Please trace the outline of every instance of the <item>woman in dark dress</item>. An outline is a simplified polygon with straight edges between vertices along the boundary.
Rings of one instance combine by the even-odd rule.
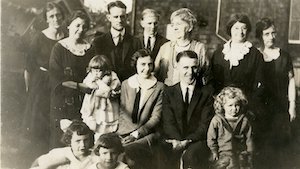
[[[215,51],[212,58],[212,71],[214,79],[213,81],[217,94],[223,88],[227,86],[232,86],[236,87],[241,88],[246,95],[249,101],[249,107],[253,110],[259,100],[258,99],[261,94],[261,90],[263,83],[262,69],[263,65],[263,61],[262,54],[254,47],[253,47],[251,42],[247,41],[248,34],[251,30],[251,25],[249,19],[246,15],[237,13],[232,15],[226,26],[227,34],[231,36],[231,39],[227,42],[220,48]]]
[[[230,16],[230,19],[227,23],[226,28],[227,34],[231,36],[231,39],[227,42],[221,48],[216,50],[213,55],[211,64],[211,68],[213,76],[213,83],[217,93],[223,88],[227,86],[238,87],[244,92],[248,100],[247,115],[253,125],[254,143],[257,148],[254,153],[259,152],[261,144],[264,140],[264,134],[263,129],[265,112],[262,98],[264,85],[262,68],[264,63],[262,54],[254,47],[253,47],[251,42],[247,41],[247,38],[251,29],[251,25],[249,19],[246,15],[237,13]],[[256,158],[261,158],[255,155],[254,163],[256,163]]]
[[[25,129],[24,135],[33,143],[40,148],[36,148],[41,152],[39,153],[44,153],[48,151],[49,131],[49,115],[50,101],[49,72],[49,60],[52,48],[56,42],[64,37],[64,34],[61,28],[62,22],[64,18],[63,12],[59,6],[53,2],[49,2],[46,6],[44,13],[44,17],[47,23],[48,23],[48,27],[42,31],[37,33],[34,37],[32,42],[30,46],[28,58],[26,58],[25,72],[24,73],[25,78],[26,90],[28,93],[28,98],[25,111],[23,120],[22,129]]]
[[[294,121],[296,117],[295,102],[296,97],[295,82],[292,60],[287,52],[276,46],[276,28],[272,20],[268,18],[262,18],[256,25],[256,37],[261,43],[261,47],[258,49],[262,52],[265,63],[263,71],[265,75],[265,102],[267,109],[267,114],[265,124],[267,127],[267,141],[266,145],[270,146],[271,153],[267,156],[274,158],[267,161],[274,161],[272,168],[290,168],[280,162],[284,161],[288,161],[287,157],[288,149],[291,133],[290,122]]]
[[[56,43],[52,50],[50,60],[49,62],[50,72],[51,100],[50,113],[50,144],[51,148],[63,145],[59,142],[62,132],[60,128],[60,120],[63,119],[80,119],[81,116],[80,111],[82,101],[84,94],[82,91],[82,89],[78,83],[81,83],[86,75],[86,68],[90,60],[94,54],[94,50],[92,49],[90,44],[83,39],[85,34],[89,27],[89,19],[86,14],[81,11],[75,11],[68,20],[68,25],[69,35],[67,38],[63,39]]]

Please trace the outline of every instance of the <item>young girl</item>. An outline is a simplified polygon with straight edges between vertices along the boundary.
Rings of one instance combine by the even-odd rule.
[[[83,81],[83,83],[93,90],[91,94],[86,94],[84,98],[81,110],[82,117],[84,122],[95,132],[95,137],[96,139],[102,134],[116,131],[118,126],[119,106],[119,100],[118,96],[120,93],[121,84],[116,74],[112,71],[110,63],[107,57],[103,55],[95,55],[90,61],[88,67],[88,73],[86,77]]]
[[[124,151],[124,149],[122,145],[120,137],[117,134],[113,133],[108,133],[101,135],[97,141],[94,151],[95,155],[99,156],[99,160],[97,164],[96,162],[87,169],[129,169],[129,167],[125,164],[119,161],[118,160],[119,155]]]
[[[214,168],[220,169],[223,168],[251,168],[252,164],[253,143],[252,136],[252,127],[249,123],[249,121],[245,115],[245,107],[248,101],[247,100],[241,89],[233,87],[226,87],[216,96],[214,104],[215,115],[211,121],[208,131],[207,136],[207,143],[212,153],[212,157],[214,162]]]
[[[46,169],[50,168],[65,169],[84,169],[93,163],[91,156],[91,149],[94,144],[94,132],[84,123],[80,121],[75,120],[67,123],[71,123],[69,127],[67,127],[62,137],[61,141],[67,145],[67,147],[61,148],[56,148],[52,150],[47,154],[40,156],[37,160],[37,165],[39,166],[34,169]]]

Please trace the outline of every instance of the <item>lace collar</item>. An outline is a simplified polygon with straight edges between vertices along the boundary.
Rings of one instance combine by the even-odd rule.
[[[72,53],[77,56],[83,56],[87,53],[86,52],[91,46],[88,42],[84,41],[84,43],[77,45],[73,45],[68,38],[66,38],[64,39],[59,41],[60,44]]]
[[[139,81],[138,76],[138,74],[136,74],[132,76],[128,79],[128,83],[130,87],[134,88],[138,88],[140,87],[142,89],[147,89],[145,90],[152,88],[155,84],[156,86],[157,80],[152,74],[149,79],[144,79],[141,81]]]
[[[280,55],[280,48],[276,48],[272,50],[269,50],[267,53],[263,51],[265,50],[260,48],[259,49],[263,55],[264,61],[266,62],[270,62],[277,59]]]
[[[223,47],[222,53],[224,54],[224,58],[225,60],[230,62],[230,68],[232,68],[232,66],[237,66],[239,65],[239,61],[243,59],[246,54],[249,53],[251,46],[252,48],[252,43],[248,41],[245,42],[239,46],[233,47],[232,49],[231,45],[232,41],[231,40],[224,44],[224,49]]]

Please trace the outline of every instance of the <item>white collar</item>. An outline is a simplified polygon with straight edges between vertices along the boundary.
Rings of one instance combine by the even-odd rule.
[[[280,48],[275,48],[271,50],[268,50],[266,53],[265,49],[263,50],[264,49],[259,49],[263,55],[264,61],[266,62],[270,62],[277,59],[280,55]]]
[[[189,88],[190,91],[193,91],[194,89],[196,84],[196,80],[191,84],[181,83],[180,81],[180,86],[183,92],[184,90],[185,92],[186,88]]]
[[[138,88],[140,87],[142,89],[149,89],[153,87],[157,83],[157,79],[152,75],[151,74],[150,78],[142,80],[143,81],[139,81],[138,76],[138,74],[136,74],[128,78],[128,83],[130,87],[134,88]]]
[[[151,37],[151,39],[155,39],[157,34],[156,32],[154,35],[148,35],[148,34],[144,32],[143,36],[144,34],[144,38],[149,39],[147,38]]]
[[[110,29],[112,30],[110,30],[113,38],[115,38],[119,37],[120,32],[122,36],[122,38],[125,34],[125,29],[124,27],[122,31],[118,31],[112,28]]]
[[[228,42],[224,44],[224,49],[223,47],[222,53],[224,54],[224,58],[225,60],[230,62],[230,68],[232,68],[232,66],[238,66],[240,60],[244,59],[244,56],[248,53],[249,53],[251,46],[252,48],[252,43],[248,41],[244,42],[241,46],[237,48],[233,48],[231,47],[232,41],[233,40],[229,40]]]
[[[57,42],[59,43],[68,50],[75,55],[80,56],[84,56],[86,52],[91,46],[92,45],[85,41],[84,42],[84,43],[77,45],[76,46],[72,44],[68,38],[64,38],[66,39],[63,39]]]

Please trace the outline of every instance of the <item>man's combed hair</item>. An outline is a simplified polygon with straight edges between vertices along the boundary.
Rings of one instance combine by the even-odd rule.
[[[126,10],[127,7],[126,6],[122,1],[112,1],[114,2],[110,2],[107,6],[108,13],[110,13],[110,9],[114,7],[116,7],[121,8]]]

